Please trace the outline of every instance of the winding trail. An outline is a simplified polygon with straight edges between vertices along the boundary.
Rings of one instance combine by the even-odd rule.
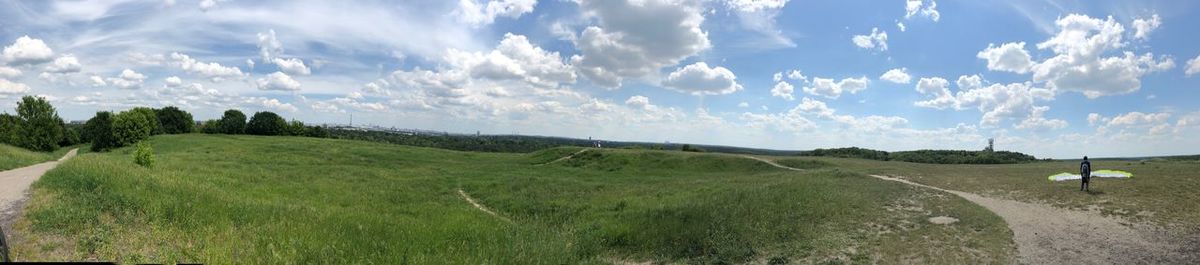
[[[993,212],[1003,219],[1013,233],[1013,238],[1018,250],[1018,262],[1025,264],[1196,264],[1200,259],[1200,254],[1183,239],[1178,238],[1163,230],[1145,225],[1124,223],[1120,220],[1103,216],[1095,212],[1080,211],[1058,208],[1048,205],[985,197],[971,193],[940,188],[913,182],[900,178],[878,175],[870,175],[876,178],[954,194]],[[745,157],[761,161],[776,167],[798,171],[802,170],[780,165],[764,159],[743,155]]]
[[[556,159],[552,161],[540,164],[536,164],[539,166],[546,165],[554,163],[563,161],[571,158],[586,151],[590,150],[590,148],[584,148],[582,149],[569,155]]]
[[[513,223],[511,220],[492,211],[483,205],[477,202],[474,198],[470,196],[462,189],[458,189],[459,195],[465,200],[479,210],[484,212],[497,218],[509,223]]]
[[[777,163],[773,161],[753,156],[747,155],[740,155],[743,157],[756,160],[770,165],[776,167],[784,169],[786,169],[794,171],[803,171],[805,170],[786,166]]]
[[[0,211],[0,221],[4,221],[5,224],[14,218],[20,209],[16,206],[22,201],[28,198],[27,192],[31,184],[39,179],[43,174],[57,166],[60,163],[76,155],[78,149],[72,149],[59,159],[54,161],[50,161],[11,170],[0,172]]]

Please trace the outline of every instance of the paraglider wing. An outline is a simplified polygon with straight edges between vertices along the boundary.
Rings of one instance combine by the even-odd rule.
[[[1112,178],[1132,178],[1133,174],[1129,172],[1117,170],[1098,170],[1091,173],[1091,177]],[[1077,180],[1082,179],[1081,175],[1077,174],[1065,173],[1065,172],[1049,176],[1048,179],[1051,181],[1056,181]]]

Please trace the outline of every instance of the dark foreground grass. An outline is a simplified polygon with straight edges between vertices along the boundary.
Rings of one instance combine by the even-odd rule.
[[[527,155],[461,152],[350,141],[307,138],[199,135],[168,135],[151,138],[159,162],[152,169],[134,165],[128,147],[108,153],[85,153],[51,171],[34,186],[34,198],[16,227],[15,258],[19,260],[75,260],[91,258],[123,262],[286,263],[344,264],[349,263],[555,264],[641,262],[735,263],[746,262],[866,263],[1011,263],[1013,251],[1011,233],[997,216],[960,198],[835,169],[797,173],[736,156],[640,150],[588,150],[568,160],[538,166],[580,149],[555,149]],[[479,211],[458,196],[461,189],[512,223]],[[927,223],[930,216],[954,216],[962,221],[949,226]]]
[[[938,187],[1021,201],[1043,203],[1065,208],[1098,210],[1103,214],[1122,217],[1137,222],[1147,222],[1189,233],[1200,234],[1200,161],[1193,160],[1187,161],[1152,160],[1144,161],[1092,161],[1092,169],[1114,169],[1132,172],[1135,176],[1130,179],[1096,178],[1092,180],[1090,192],[1079,191],[1080,181],[1051,182],[1046,177],[1061,172],[1078,172],[1079,161],[1059,161],[1004,165],[945,165],[898,162],[883,162],[858,159],[820,158],[804,158],[823,161],[849,170],[904,177],[917,182]],[[780,157],[778,159],[796,159]]]

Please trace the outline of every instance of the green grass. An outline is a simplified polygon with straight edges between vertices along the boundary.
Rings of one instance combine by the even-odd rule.
[[[93,258],[123,262],[285,263],[546,264],[611,263],[634,261],[702,263],[780,262],[821,263],[1013,263],[1014,249],[1010,232],[999,217],[960,198],[829,167],[802,172],[779,169],[757,161],[730,155],[640,150],[589,150],[565,161],[538,166],[581,149],[559,148],[528,154],[473,153],[332,139],[211,135],[159,135],[149,140],[158,157],[153,169],[134,165],[130,148],[82,154],[51,171],[34,185],[34,196],[15,232],[27,236],[15,245],[14,257],[19,260],[75,260]],[[510,222],[477,210],[458,195],[460,188]],[[962,220],[952,225],[934,225],[925,220],[942,214]]]
[[[1079,181],[1050,182],[1047,176],[1062,172],[1078,172],[1079,161],[1059,161],[1004,165],[947,165],[925,164],[890,161],[886,162],[856,159],[812,157],[807,159],[827,162],[848,170],[905,177],[916,182],[938,187],[975,193],[987,196],[1047,204],[1070,209],[1099,209],[1102,214],[1120,216],[1136,222],[1147,222],[1189,233],[1200,233],[1200,179],[1196,172],[1200,172],[1200,161],[1185,161],[1153,160],[1144,162],[1136,161],[1092,161],[1093,169],[1117,169],[1132,172],[1135,176],[1130,179],[1096,178],[1091,182],[1090,193],[1079,191]],[[778,159],[796,159],[791,157],[778,157]]]
[[[64,147],[54,152],[41,152],[31,151],[23,148],[0,144],[0,171],[23,167],[48,161],[55,160],[61,157],[68,151],[79,146]]]

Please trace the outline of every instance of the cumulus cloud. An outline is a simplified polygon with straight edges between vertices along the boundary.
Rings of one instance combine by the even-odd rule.
[[[872,49],[876,49],[880,51],[888,51],[887,40],[888,37],[886,31],[881,31],[877,28],[873,28],[871,33],[868,35],[856,35],[852,37],[852,41],[857,47],[870,50]]]
[[[639,95],[634,95],[636,96],[632,96],[625,101],[625,104],[636,109],[644,109],[642,110],[648,109],[653,106],[647,97]]]
[[[1185,75],[1189,77],[1197,73],[1200,73],[1200,55],[1198,55],[1198,56],[1188,61],[1187,62],[1185,71]]]
[[[532,12],[537,2],[536,0],[485,0],[486,4],[475,0],[460,0],[458,8],[455,12],[458,18],[467,23],[478,25],[484,25],[493,23],[496,17],[500,17],[519,18],[521,15]]]
[[[924,107],[939,109],[943,109],[955,106],[957,102],[955,96],[949,91],[949,82],[945,79],[938,77],[931,78],[922,78],[917,82],[916,89],[920,94],[933,96],[932,98],[927,100],[915,102],[914,105]],[[967,77],[963,76],[960,80]]]
[[[279,58],[275,58],[271,61],[280,68],[280,71],[290,74],[299,75],[310,75],[311,71],[309,67],[306,66],[302,60],[294,58],[287,59]]]
[[[786,82],[780,81],[774,85],[774,86],[770,91],[772,96],[777,97],[783,98],[789,101],[794,100],[794,86]]]
[[[185,71],[211,80],[214,82],[219,82],[227,78],[241,78],[246,75],[237,67],[226,67],[214,62],[204,63],[192,58],[188,55],[176,52],[170,54],[171,63],[178,66]]]
[[[670,74],[663,82],[663,86],[682,92],[697,95],[718,95],[729,94],[741,90],[742,86],[736,82],[736,77],[730,70],[719,66],[711,68],[704,62],[698,62],[678,69]]]
[[[93,75],[94,76],[90,76],[90,81],[92,82],[92,86],[95,87],[101,87],[109,85],[107,83],[102,77]]]
[[[1033,65],[1032,57],[1024,48],[1026,42],[1016,42],[1012,43],[1005,43],[999,46],[990,43],[987,48],[977,53],[977,58],[986,60],[988,69],[994,71],[1005,71],[1023,74],[1028,72]]]
[[[866,89],[870,81],[865,77],[851,78],[845,78],[835,83],[833,79],[814,77],[810,85],[805,87],[802,89],[805,93],[822,96],[833,99],[839,98],[844,93],[854,94],[858,92]]]
[[[272,90],[295,91],[300,89],[301,84],[293,79],[289,75],[278,71],[256,80],[257,88],[261,90]]]
[[[454,50],[450,50],[446,58],[452,65],[469,73],[471,77],[498,80],[520,80],[543,87],[556,87],[562,84],[570,84],[576,81],[576,69],[571,65],[564,63],[558,52],[549,52],[530,43],[525,36],[508,33],[495,49],[487,53],[476,52],[471,53]]]
[[[794,80],[807,82],[807,77],[802,74],[799,70],[792,70],[788,72],[787,77],[790,79]]]
[[[125,89],[137,89],[141,87],[147,77],[142,74],[127,68],[122,71],[117,77],[108,78],[108,83],[118,88]]]
[[[1159,27],[1162,23],[1159,16],[1155,14],[1149,19],[1140,18],[1134,20],[1132,24],[1135,30],[1134,39],[1139,39],[1143,40],[1148,39],[1150,33]]]
[[[47,46],[42,40],[33,38],[26,35],[18,38],[12,45],[6,46],[0,54],[0,58],[9,65],[34,64],[46,62],[53,58],[54,53],[52,49]]]
[[[783,7],[790,0],[727,0],[725,2],[728,7],[745,12],[752,12],[770,9],[778,9]]]
[[[173,76],[165,78],[164,82],[167,87],[172,87],[170,88],[178,87],[182,85],[182,79],[176,76]]]
[[[888,71],[881,75],[879,78],[881,80],[887,81],[899,84],[907,84],[911,82],[911,76],[907,72],[907,68],[896,68]]]
[[[590,26],[583,30],[575,44],[581,55],[572,56],[572,64],[579,68],[579,72],[597,85],[612,88],[619,88],[623,79],[641,77],[659,70],[664,67],[677,64],[682,60],[711,47],[707,32],[703,31],[700,26],[704,20],[701,8],[693,3],[677,3],[659,0],[633,1],[625,0],[611,1],[580,1],[579,6],[585,17],[595,17],[599,22],[599,26]]]
[[[23,73],[22,71],[16,68],[5,66],[0,66],[0,78],[9,78],[9,79],[18,77],[22,75]]]
[[[264,33],[261,32],[257,34],[258,40],[259,53],[262,61],[265,62],[270,62],[277,57],[283,52],[282,43],[278,39],[275,30],[271,29]]]
[[[1022,129],[1027,129],[1037,131],[1044,131],[1061,129],[1066,127],[1070,124],[1064,120],[1058,119],[1048,119],[1044,117],[1044,113],[1051,108],[1047,106],[1037,106],[1032,108],[1032,112],[1029,117],[1025,119],[1016,125],[1015,128]]]
[[[0,95],[7,95],[24,94],[30,90],[29,86],[21,83],[13,82],[7,79],[0,78]]]
[[[55,73],[69,73],[78,72],[82,69],[82,65],[81,65],[76,57],[72,55],[65,55],[56,59],[51,63],[44,69],[46,72]]]
[[[250,103],[250,105],[254,105],[268,109],[279,110],[283,111],[294,112],[299,111],[296,107],[290,103],[286,103],[282,102],[277,99],[260,97],[251,97],[245,99],[246,103]]]
[[[916,102],[916,106],[940,109],[952,108],[958,110],[974,108],[983,113],[979,124],[989,127],[995,127],[1006,121],[1014,121],[1014,127],[1020,129],[1044,130],[1065,128],[1067,122],[1062,120],[1044,118],[1044,114],[1049,108],[1045,106],[1038,106],[1035,102],[1053,100],[1054,93],[1048,89],[1034,87],[1031,82],[1004,84],[993,84],[985,86],[978,75],[972,76],[960,76],[957,82],[960,90],[956,93],[952,94],[948,88],[949,82],[942,78],[923,78],[917,82],[916,90],[930,99]]]
[[[1139,56],[1127,51],[1120,56],[1102,57],[1104,53],[1126,46],[1121,37],[1125,29],[1110,16],[1105,20],[1089,17],[1085,15],[1072,14],[1055,21],[1060,30],[1055,36],[1037,45],[1038,49],[1047,49],[1053,51],[1056,55],[1032,67],[1034,82],[1045,82],[1046,87],[1059,90],[1080,92],[1089,98],[1130,93],[1139,90],[1141,86],[1140,78],[1147,73],[1174,68],[1174,61],[1169,56],[1156,59],[1150,52]]]
[[[905,7],[905,19],[910,19],[914,16],[919,15],[930,19],[935,22],[940,21],[940,13],[937,9],[936,1],[930,1],[928,5],[924,5],[923,0],[907,0]]]

